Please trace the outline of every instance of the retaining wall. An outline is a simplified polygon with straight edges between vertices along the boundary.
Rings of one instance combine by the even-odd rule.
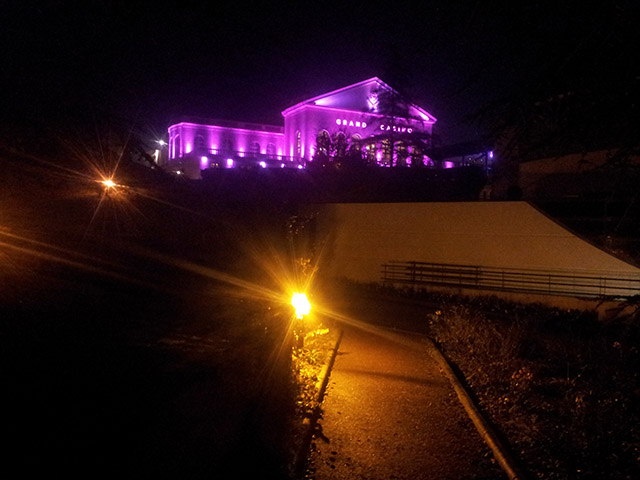
[[[609,254],[575,235],[526,202],[430,202],[426,203],[346,203],[309,206],[308,212],[317,214],[316,239],[320,256],[318,263],[320,273],[330,277],[340,277],[362,282],[378,282],[381,277],[381,265],[390,261],[415,261],[504,268],[543,269],[607,276],[640,276],[640,269]]]

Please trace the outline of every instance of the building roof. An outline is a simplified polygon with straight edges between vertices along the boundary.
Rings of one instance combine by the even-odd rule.
[[[231,120],[194,117],[180,117],[177,121],[172,124],[169,128],[183,123],[187,123],[219,127],[258,131],[282,134],[284,133],[284,127],[280,125],[275,125],[259,123],[243,122]]]
[[[393,88],[377,77],[373,77],[341,88],[300,102],[282,111],[282,116],[287,117],[300,109],[308,106],[312,106],[343,109],[368,113],[377,113],[377,92],[384,90],[395,94],[399,94]],[[423,119],[426,123],[436,123],[436,118],[418,105],[410,104],[410,108],[413,110],[412,114]]]

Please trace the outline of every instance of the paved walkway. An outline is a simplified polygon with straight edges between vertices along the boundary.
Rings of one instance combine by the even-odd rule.
[[[507,477],[494,461],[490,450],[482,440],[458,400],[455,392],[429,355],[419,336],[369,328],[365,331],[349,325],[345,329],[323,404],[323,419],[319,421],[323,437],[315,437],[310,456],[311,477],[318,480],[389,479],[503,479]]]

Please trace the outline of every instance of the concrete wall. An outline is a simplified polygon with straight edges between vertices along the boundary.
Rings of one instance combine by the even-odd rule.
[[[605,276],[640,276],[640,269],[608,254],[576,236],[525,202],[463,202],[435,203],[332,204],[309,207],[309,211],[317,213],[317,237],[322,247],[318,264],[321,273],[331,277],[344,277],[355,281],[370,282],[380,281],[382,263],[390,261],[414,261],[522,269],[547,269]]]

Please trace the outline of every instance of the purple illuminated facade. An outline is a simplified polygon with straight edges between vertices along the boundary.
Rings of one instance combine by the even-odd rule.
[[[370,163],[385,166],[398,163],[393,160],[387,140],[383,138],[385,134],[430,136],[436,120],[431,114],[415,104],[408,105],[408,116],[393,118],[380,112],[381,98],[386,94],[397,94],[392,88],[375,76],[370,79],[309,99],[283,110],[284,126],[261,125],[224,121],[197,120],[180,122],[169,127],[168,166],[171,170],[183,173],[192,178],[200,178],[200,171],[210,168],[303,168],[315,160],[322,138],[338,139],[348,146],[356,144]],[[406,146],[406,157],[429,165],[430,159],[411,151],[412,146]]]

